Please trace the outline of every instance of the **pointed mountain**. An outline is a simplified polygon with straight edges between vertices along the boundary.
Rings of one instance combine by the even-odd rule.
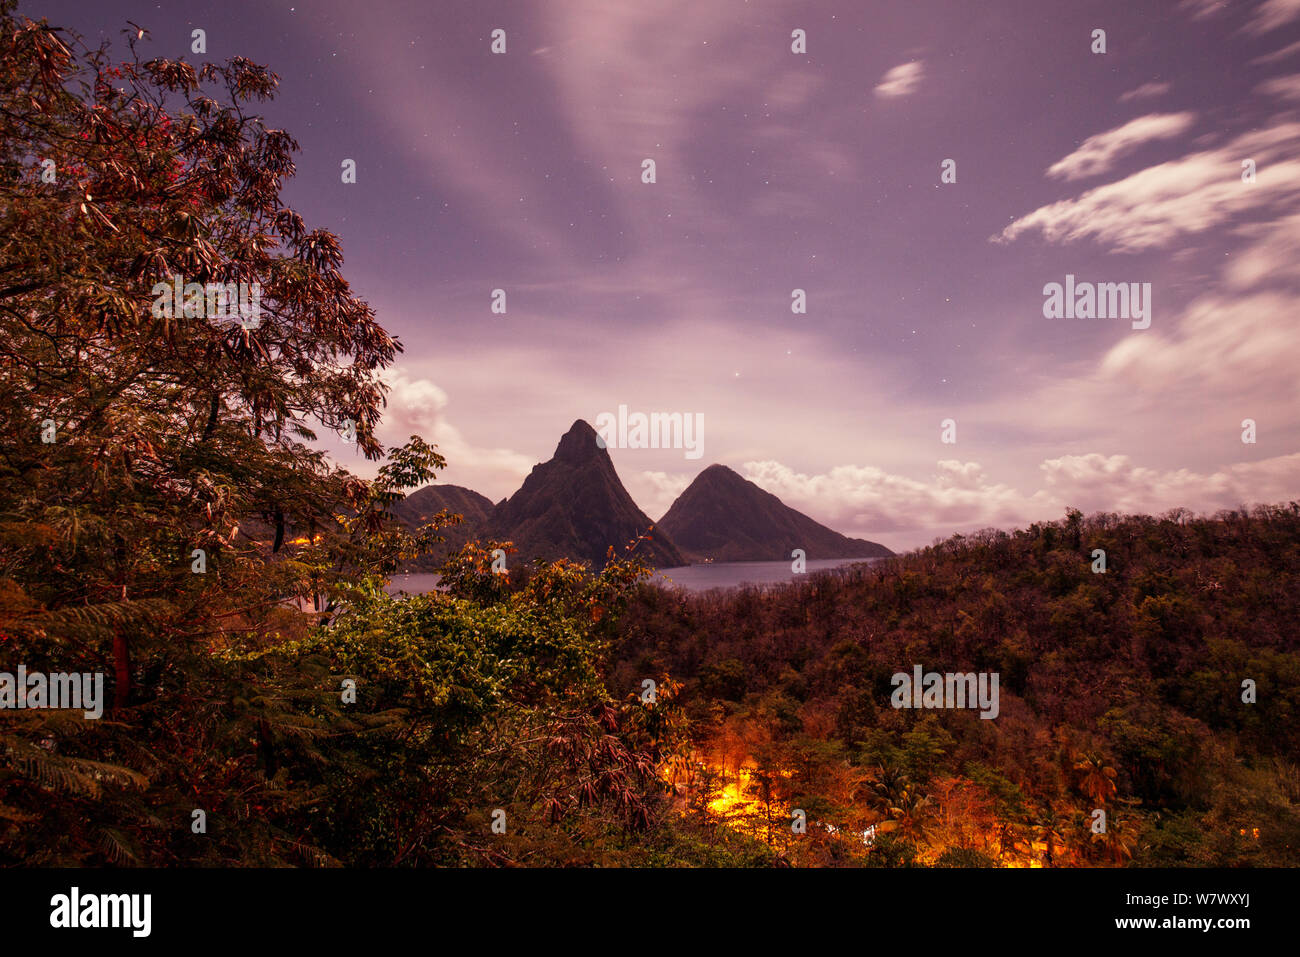
[[[607,450],[599,444],[596,431],[586,422],[578,419],[560,441],[552,459],[535,467],[517,492],[492,510],[484,537],[513,541],[518,550],[512,561],[525,564],[537,557],[552,559],[563,557],[590,562],[597,568],[604,566],[610,545],[619,556],[630,542],[647,531],[653,524],[629,496],[618,477]],[[635,552],[648,564],[661,568],[687,564],[678,549],[655,528],[648,540],[640,543]]]
[[[894,553],[881,544],[843,536],[797,511],[727,467],[715,464],[702,471],[661,519],[658,528],[663,529],[690,560],[712,559],[719,562],[742,561],[789,561],[794,548],[803,549],[808,560],[887,557]]]

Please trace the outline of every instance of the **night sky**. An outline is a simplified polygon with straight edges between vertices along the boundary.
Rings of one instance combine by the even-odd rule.
[[[1300,0],[1049,2],[1045,0],[552,0],[548,2],[291,0],[161,3],[120,0],[24,1],[18,11],[126,48],[120,31],[129,19],[151,31],[144,53],[199,61],[243,54],[280,74],[281,92],[263,113],[299,141],[298,171],[283,196],[309,222],[341,236],[347,276],[406,350],[392,371],[385,440],[418,432],[439,444],[451,467],[439,478],[502,499],[574,422],[618,409],[703,414],[704,457],[689,461],[680,450],[610,449],[624,484],[653,519],[707,463],[722,462],[834,529],[905,549],[957,531],[1061,517],[1065,509],[1160,512],[1180,505],[1201,511],[1300,498]],[[1152,284],[1151,328],[1135,331],[1126,319],[1045,319],[1044,285],[1076,280]],[[369,475],[374,467],[339,445],[341,463]],[[206,30],[207,55],[191,54],[192,29]],[[794,288],[807,290],[808,314],[791,313]],[[491,313],[494,288],[507,290],[507,315]],[[956,444],[940,442],[942,419],[956,420]],[[806,30],[807,54],[791,53],[792,30]],[[506,30],[506,54],[489,52],[495,28]],[[655,159],[657,183],[641,182],[643,159]],[[356,160],[357,183],[341,182],[343,160]],[[1257,421],[1257,443],[1241,442],[1245,418]],[[943,160],[956,160],[956,183],[941,183]],[[1092,53],[1094,29],[1105,29],[1106,53]],[[1255,160],[1256,182],[1242,182],[1245,159]]]

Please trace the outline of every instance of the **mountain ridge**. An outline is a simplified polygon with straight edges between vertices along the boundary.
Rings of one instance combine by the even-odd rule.
[[[879,543],[844,536],[792,508],[726,466],[714,463],[699,473],[656,524],[640,509],[623,486],[608,452],[589,423],[579,418],[561,437],[551,458],[535,465],[516,492],[494,504],[486,496],[458,485],[422,486],[392,508],[396,516],[415,527],[444,508],[464,516],[463,524],[442,530],[446,542],[414,567],[431,569],[470,540],[512,541],[517,549],[513,562],[567,558],[604,566],[611,546],[618,556],[632,540],[645,536],[633,552],[657,567],[666,568],[701,561],[761,561],[790,560],[793,549],[802,549],[809,560],[887,557],[894,553]]]

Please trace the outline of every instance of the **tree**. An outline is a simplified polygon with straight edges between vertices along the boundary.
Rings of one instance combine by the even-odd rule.
[[[238,676],[215,658],[233,644],[264,645],[309,625],[285,600],[346,594],[352,580],[384,571],[429,543],[437,529],[410,534],[387,512],[404,488],[427,481],[445,463],[436,451],[418,439],[390,453],[376,481],[363,481],[335,467],[311,444],[319,427],[349,432],[368,459],[385,456],[374,432],[385,401],[382,373],[401,349],[344,280],[339,242],[280,202],[280,186],[293,172],[294,140],[246,110],[275,93],[276,75],[242,58],[196,67],[183,61],[140,57],[144,31],[130,30],[127,60],[113,64],[107,46],[91,50],[73,34],[15,16],[15,0],[0,0],[0,462],[0,632],[6,636],[6,657],[41,671],[107,672],[115,722],[68,722],[66,713],[32,712],[6,730],[0,753],[0,803],[22,814],[35,807],[69,832],[54,859],[82,861],[96,853],[119,859],[146,853],[121,827],[105,793],[160,787],[186,821],[197,792],[230,778],[229,756],[192,747],[216,732],[257,741],[257,764],[273,778],[286,694],[258,692],[261,675]],[[257,316],[216,317],[228,284],[260,291]],[[182,308],[157,290],[177,277],[184,283]],[[51,789],[67,800],[48,804]]]
[[[1028,822],[1036,843],[1044,844],[1043,861],[1045,868],[1054,866],[1057,848],[1067,844],[1061,832],[1066,829],[1066,823],[1054,805],[1047,803],[1038,808]]]
[[[363,734],[339,734],[313,756],[296,742],[281,759],[299,791],[313,800],[272,808],[278,826],[347,863],[367,865],[518,864],[533,858],[592,861],[587,843],[599,845],[610,830],[643,831],[651,826],[662,787],[655,774],[657,762],[678,747],[678,728],[667,714],[657,721],[639,701],[613,702],[602,682],[603,643],[590,610],[594,600],[611,607],[644,570],[627,562],[610,562],[599,575],[575,574],[567,562],[541,567],[525,588],[489,603],[436,592],[396,600],[377,589],[360,589],[332,627],[315,629],[303,639],[251,655],[289,671],[316,666],[337,679],[357,677],[358,699],[343,717],[366,728]],[[489,821],[497,808],[507,812],[505,835],[494,836]],[[675,683],[667,682],[662,705],[669,712]]]
[[[1115,769],[1108,764],[1102,755],[1094,751],[1088,751],[1072,764],[1077,777],[1077,786],[1081,793],[1100,806],[1113,799],[1117,791],[1115,780],[1117,773]]]

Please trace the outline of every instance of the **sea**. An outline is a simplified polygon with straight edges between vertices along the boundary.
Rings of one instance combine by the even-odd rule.
[[[791,561],[713,563],[691,565],[658,570],[651,580],[666,587],[680,587],[691,592],[738,588],[743,585],[766,585],[786,583],[815,572],[860,563],[874,563],[881,559],[856,559],[844,560],[807,560],[805,575],[794,574]],[[436,589],[441,576],[431,573],[413,573],[393,576],[387,589],[390,594],[422,594]]]

